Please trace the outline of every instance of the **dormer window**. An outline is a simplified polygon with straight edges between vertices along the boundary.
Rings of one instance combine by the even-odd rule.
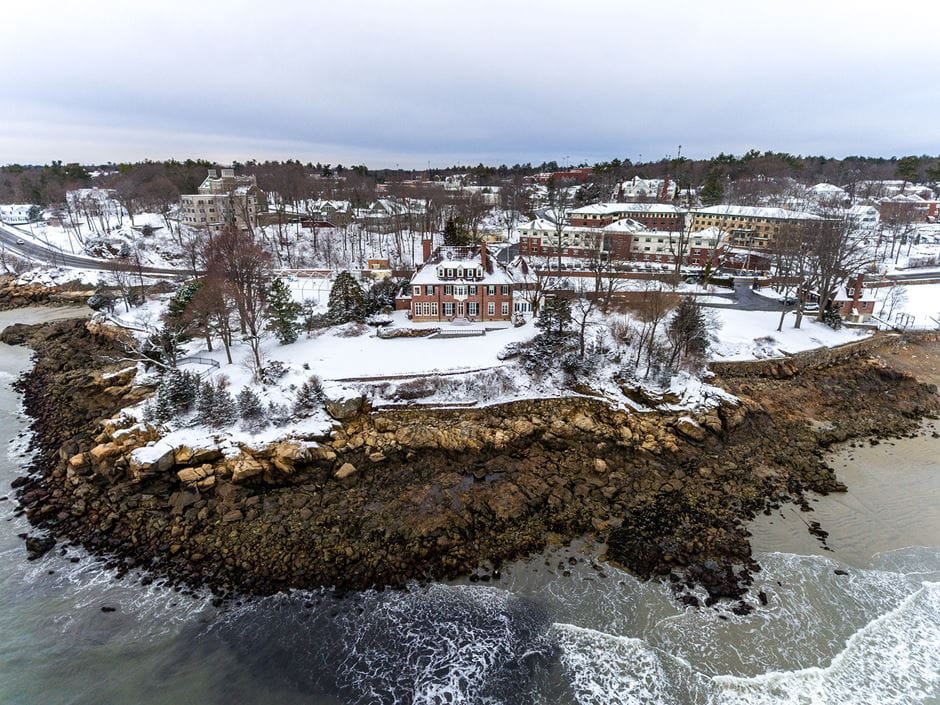
[[[443,267],[439,267],[438,270],[438,276],[441,278],[443,278],[445,273],[445,271]]]

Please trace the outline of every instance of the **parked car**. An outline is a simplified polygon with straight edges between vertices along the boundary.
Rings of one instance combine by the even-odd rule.
[[[818,303],[809,302],[803,304],[802,309],[804,312],[816,312],[820,309]]]

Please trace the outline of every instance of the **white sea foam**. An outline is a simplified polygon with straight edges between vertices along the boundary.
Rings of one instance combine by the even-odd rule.
[[[717,705],[865,705],[870,703],[904,705],[934,702],[940,692],[940,583],[926,583],[894,610],[880,616],[850,637],[845,648],[825,667],[815,667],[789,672],[772,672],[749,678],[720,676],[713,679],[718,691],[713,702]]]

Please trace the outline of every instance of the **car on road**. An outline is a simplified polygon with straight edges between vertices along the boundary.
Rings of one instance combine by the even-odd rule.
[[[791,306],[795,305],[798,301],[796,297],[791,296],[787,296],[782,299],[783,304],[787,306]]]
[[[805,312],[816,312],[820,309],[818,303],[804,303],[801,309]]]
[[[16,242],[17,245],[24,245],[26,244],[24,240],[22,239],[17,239]]]

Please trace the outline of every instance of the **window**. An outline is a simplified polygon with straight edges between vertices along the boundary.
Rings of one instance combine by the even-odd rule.
[[[421,287],[419,286],[414,286],[413,289],[413,295],[416,296],[420,296],[421,294]]]
[[[465,296],[467,295],[466,291],[467,287],[463,285],[455,285],[453,288],[453,296]]]
[[[507,285],[501,285],[500,289],[500,293],[503,295],[508,295],[509,293],[509,286]]]
[[[487,292],[486,290],[487,295],[491,296],[495,295],[495,286],[493,285],[488,285],[486,288]]]
[[[506,316],[509,314],[509,303],[504,301],[501,305],[501,315]]]
[[[431,302],[430,307],[431,311],[431,315],[436,316],[438,315],[438,303],[436,302]]]
[[[472,285],[468,286],[468,295],[473,296],[477,295],[477,286],[475,285]]]
[[[491,316],[495,315],[495,302],[489,301],[487,307],[487,313],[490,317]]]
[[[445,316],[450,317],[454,315],[454,303],[443,303],[443,312]]]
[[[434,294],[434,287],[430,285],[429,285],[425,287],[426,295],[430,296]]]
[[[468,302],[467,307],[469,317],[470,316],[475,316],[479,315],[479,304],[476,302]]]

